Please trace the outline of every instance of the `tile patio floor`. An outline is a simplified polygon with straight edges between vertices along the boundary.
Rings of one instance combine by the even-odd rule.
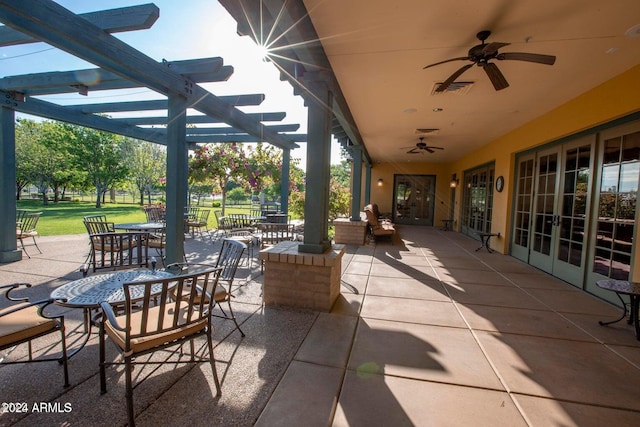
[[[144,379],[134,393],[138,426],[446,426],[633,426],[640,425],[640,345],[626,321],[602,328],[597,321],[616,318],[621,310],[508,256],[476,250],[480,242],[463,235],[430,227],[401,226],[395,244],[381,240],[375,245],[348,248],[342,263],[342,294],[331,313],[262,306],[260,269],[255,258],[251,267],[254,280],[247,280],[237,289],[235,307],[247,337],[241,338],[228,321],[220,320],[214,336],[218,341],[215,351],[223,395],[215,398],[211,373],[208,364],[136,368],[136,381]],[[0,402],[28,402],[29,414],[0,414],[1,426],[114,426],[126,424],[123,375],[121,368],[108,369],[108,394],[99,395],[97,338],[92,337],[86,347],[70,360],[71,387],[63,390],[61,369],[56,363],[0,366]],[[12,264],[0,264],[0,284],[25,280],[36,285],[32,292],[42,297],[61,284],[80,277],[77,270],[88,250],[86,235],[39,238],[44,253]],[[210,260],[216,248],[206,237],[186,240],[189,261]],[[66,314],[70,346],[77,345],[82,315],[71,309]],[[39,413],[32,410],[33,402],[71,403],[71,412]],[[43,338],[38,352],[57,351]],[[25,350],[21,346],[8,357],[21,357]],[[244,266],[238,274],[246,280],[250,271]]]

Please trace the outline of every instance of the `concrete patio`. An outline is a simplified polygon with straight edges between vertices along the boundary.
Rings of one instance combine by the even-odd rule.
[[[247,337],[242,338],[229,321],[217,320],[215,356],[222,385],[222,396],[216,399],[209,365],[167,365],[136,368],[134,399],[138,426],[183,425],[210,426],[328,426],[462,426],[569,426],[640,425],[640,343],[625,321],[603,328],[597,321],[617,318],[621,310],[510,257],[477,249],[479,242],[464,235],[431,227],[401,226],[394,243],[383,240],[364,246],[349,246],[342,262],[342,294],[330,313],[262,306],[260,265],[257,260],[239,270],[240,282],[234,307]],[[111,426],[127,424],[122,367],[107,369],[108,394],[99,395],[97,338],[92,336],[86,347],[69,361],[71,388],[62,388],[62,368],[56,363],[0,366],[1,402],[27,402],[28,413],[0,413],[0,426]],[[81,276],[78,270],[88,251],[87,235],[40,237],[41,254],[28,246],[33,258],[0,266],[0,284],[27,282],[34,284],[31,294],[34,298],[45,297],[57,286]],[[186,238],[187,257],[192,263],[214,259],[217,247],[206,237]],[[82,325],[79,310],[65,311],[70,348],[77,347]],[[60,351],[49,346],[55,339],[39,339],[38,354]],[[45,412],[34,412],[33,405],[43,402],[58,403]],[[23,357],[27,349],[23,344],[11,353],[9,359]],[[106,358],[116,358],[113,350]],[[166,352],[152,357],[168,357]]]

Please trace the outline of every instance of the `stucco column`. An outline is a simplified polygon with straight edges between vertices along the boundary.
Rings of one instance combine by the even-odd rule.
[[[305,202],[304,212],[305,216],[304,242],[299,247],[299,252],[316,253],[323,253],[329,248],[331,243],[328,238],[328,221],[331,143],[331,132],[333,115],[332,110],[333,96],[328,78],[321,73],[308,73],[304,76],[303,83],[308,92],[304,98],[308,107],[308,133]]]
[[[186,116],[187,100],[183,97],[174,95],[169,97],[168,104],[167,145],[166,214],[166,245],[165,250],[166,264],[183,261],[184,245],[184,212],[187,205],[188,183],[188,148],[186,142]]]
[[[362,148],[359,146],[350,146],[349,151],[351,155],[353,164],[352,171],[352,188],[351,211],[352,212],[351,221],[360,221],[360,211],[364,208],[360,206],[362,189]]]
[[[370,163],[366,165],[365,186],[365,194],[364,203],[365,207],[366,205],[370,204],[371,190],[371,171],[372,167]]]
[[[16,231],[16,167],[15,150],[16,146],[15,141],[15,114],[14,110],[3,106],[0,110],[0,226],[0,262],[10,262],[17,261],[22,259],[22,250],[17,250]]]

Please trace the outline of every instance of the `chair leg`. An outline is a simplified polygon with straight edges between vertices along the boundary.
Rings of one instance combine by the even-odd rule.
[[[20,238],[19,239],[21,245],[21,249],[24,251],[28,258],[31,258],[23,242],[23,240],[24,239]]]
[[[64,318],[61,318],[61,336],[62,356],[59,362],[63,365],[64,378],[64,382],[63,387],[69,387],[68,359],[66,343],[65,328],[64,322]]]
[[[236,327],[240,333],[242,337],[245,337],[245,335],[243,331],[241,329],[238,323],[235,315],[232,309],[230,299],[227,300],[230,313],[230,316],[234,323]]]
[[[99,330],[99,356],[100,378],[100,390],[101,394],[105,394],[107,391],[106,381],[105,362],[105,338],[104,322],[101,320]]]
[[[32,237],[34,244],[38,250],[41,255],[42,253],[42,252],[39,247],[36,241],[35,237],[32,236]]]
[[[213,376],[216,388],[216,396],[221,396],[221,388],[215,365],[215,361],[213,349],[211,325],[210,324],[207,333],[207,339],[209,351],[210,364],[211,364]]]
[[[125,358],[126,390],[125,394],[127,405],[128,423],[129,427],[135,427],[134,407],[133,402],[132,372],[133,368],[132,361],[132,356],[126,356]]]

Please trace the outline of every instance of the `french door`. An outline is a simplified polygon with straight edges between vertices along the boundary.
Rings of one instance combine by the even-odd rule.
[[[588,228],[588,217],[593,171],[593,155],[596,136],[589,136],[575,141],[520,157],[518,161],[512,246],[512,255],[538,268],[577,286],[582,286],[585,271]]]
[[[433,225],[435,188],[435,176],[431,175],[394,175],[394,222],[401,224]]]

